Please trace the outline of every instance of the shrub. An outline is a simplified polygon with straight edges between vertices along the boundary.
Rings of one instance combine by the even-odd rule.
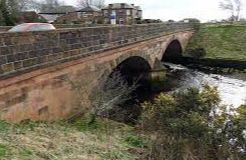
[[[243,105],[237,109],[226,113],[226,106],[220,106],[220,98],[216,88],[205,85],[202,91],[193,88],[170,95],[166,94],[161,94],[151,102],[145,102],[143,105],[142,121],[144,129],[150,132],[152,136],[151,151],[149,158],[156,159],[216,159],[220,160],[225,159],[237,160],[246,159],[246,105]],[[221,109],[221,114],[218,114],[214,111],[219,108]],[[236,111],[236,115],[232,115],[232,111]]]
[[[216,117],[214,124],[216,129],[216,132],[213,137],[215,142],[218,147],[218,152],[221,154],[217,156],[226,159],[246,159],[246,153],[245,155],[246,147],[246,105],[243,105],[237,109],[236,110],[236,115],[232,115],[227,113],[228,112],[222,112],[222,114],[221,115]]]
[[[163,93],[153,100],[153,102],[145,102],[143,105],[142,121],[144,130],[150,131],[153,135],[151,147],[152,152],[150,157],[156,159],[168,159],[174,157],[170,159],[191,159],[199,157],[198,159],[207,159],[208,157],[212,157],[211,159],[218,157],[218,152],[220,151],[219,146],[227,141],[217,138],[216,132],[218,128],[214,126],[216,117],[215,114],[215,109],[219,107],[220,99],[218,92],[216,88],[205,85],[201,91],[195,88],[191,88],[185,91],[181,91],[172,95],[164,94]],[[225,122],[221,116],[217,116],[221,118],[221,122]]]
[[[216,89],[205,85],[204,90],[200,91],[194,88],[191,88],[186,91],[177,93],[173,95],[161,94],[155,99],[153,103],[149,102],[144,103],[143,106],[144,110],[142,115],[143,123],[147,128],[145,129],[156,130],[161,130],[171,134],[178,137],[182,136],[185,137],[200,137],[204,136],[209,131],[208,122],[209,124],[211,110],[218,105],[220,101],[218,93]]]

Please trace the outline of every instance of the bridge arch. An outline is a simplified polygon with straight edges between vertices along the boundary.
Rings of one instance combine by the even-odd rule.
[[[151,70],[151,67],[148,61],[144,58],[140,56],[132,56],[127,58],[117,65],[108,76],[109,79],[112,76],[117,76],[119,75],[123,83],[127,83],[130,86],[134,84],[136,88],[130,93],[129,98],[127,101],[122,104],[119,105],[114,107],[115,108],[108,112],[110,118],[119,121],[121,121],[129,123],[134,123],[135,121],[139,116],[141,112],[141,108],[139,104],[139,102],[143,102],[145,97],[149,92],[151,88],[148,76]],[[111,83],[112,79],[108,81]],[[121,88],[118,90],[120,91],[123,89]],[[113,79],[117,79],[118,78],[113,78]]]
[[[183,49],[182,50],[182,45],[179,40],[175,39],[173,40],[168,44],[166,49],[165,50],[163,55],[161,61],[165,61],[172,60],[172,59],[182,57]]]
[[[134,83],[134,81],[142,77],[146,76],[151,70],[151,66],[149,62],[144,58],[140,56],[132,56],[127,58],[121,62],[113,69],[112,73],[117,72],[119,72],[122,76],[126,78],[127,82],[130,84]]]

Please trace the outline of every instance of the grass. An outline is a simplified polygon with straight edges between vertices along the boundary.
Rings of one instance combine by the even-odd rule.
[[[86,120],[80,120],[74,123],[60,122],[55,123],[27,122],[20,124],[12,124],[0,121],[0,160],[7,160],[11,159],[24,160],[33,160],[31,159],[40,160],[92,160],[128,160],[141,159],[137,152],[132,152],[132,150],[139,150],[140,147],[143,147],[143,139],[138,136],[133,127],[120,123],[103,119],[99,119],[93,124],[89,125]]]
[[[135,147],[144,147],[145,143],[142,137],[136,136],[138,135],[132,134],[131,133],[127,135],[123,140],[123,143],[124,141],[127,145]]]
[[[209,25],[203,26],[202,25],[199,31],[193,38],[189,44],[187,48],[187,53],[191,50],[195,48],[204,48],[206,52],[206,56],[204,56],[208,58],[223,59],[244,60],[246,60],[246,25],[213,25],[207,26]]]
[[[5,145],[1,144],[0,145],[0,158],[1,158],[5,156],[7,151],[7,147]]]

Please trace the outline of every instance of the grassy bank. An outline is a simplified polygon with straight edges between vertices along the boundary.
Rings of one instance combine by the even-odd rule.
[[[127,125],[107,120],[101,119],[90,125],[82,120],[72,124],[60,122],[61,123],[31,123],[19,124],[17,125],[0,122],[0,159],[3,160],[15,159],[20,160],[27,160],[31,159],[40,160],[98,160],[100,159],[105,160],[115,159],[126,160],[141,159],[138,153],[142,152],[142,147],[144,143],[142,139],[135,133],[133,128]]]
[[[206,58],[225,59],[242,60],[246,60],[246,25],[203,25],[199,31],[193,38],[189,44],[187,48],[187,53],[185,54],[190,55],[188,54],[192,49],[199,48],[204,48],[206,52]]]

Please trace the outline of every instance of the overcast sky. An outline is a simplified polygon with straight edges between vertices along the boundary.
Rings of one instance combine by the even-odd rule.
[[[143,10],[143,14],[144,18],[149,18],[167,20],[171,19],[176,20],[180,20],[184,18],[197,18],[203,21],[218,19],[218,20],[228,18],[229,14],[227,12],[223,11],[218,7],[221,0],[106,0],[106,3],[119,3],[123,2],[132,4],[139,5],[141,6]],[[246,18],[246,0],[242,0],[244,4],[245,8],[242,12],[242,16]],[[71,4],[75,5],[77,0],[64,0],[67,4]]]

